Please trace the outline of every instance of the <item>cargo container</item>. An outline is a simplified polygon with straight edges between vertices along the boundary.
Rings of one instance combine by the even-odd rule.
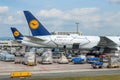
[[[92,62],[91,66],[95,69],[98,68],[102,68],[103,66],[103,62]]]
[[[87,61],[88,63],[97,62],[101,59],[97,57],[93,57],[95,58],[87,58]]]
[[[109,56],[108,65],[107,67],[110,68],[116,68],[120,67],[120,57],[118,56],[111,56],[110,58]]]
[[[74,59],[73,57],[71,61],[75,64],[84,63],[84,59],[79,57],[75,57]]]
[[[73,58],[72,57],[72,53],[67,53],[65,56],[69,59]]]
[[[42,61],[40,62],[43,64],[52,64],[53,60],[52,57],[52,53],[51,49],[47,49],[43,54],[41,57]]]
[[[36,65],[36,60],[35,53],[33,52],[26,52],[24,56],[23,63],[29,66],[33,66]]]
[[[61,52],[61,56],[59,60],[58,61],[59,64],[68,64],[69,62],[65,55],[62,53]]]
[[[42,55],[45,50],[44,48],[38,48],[40,49],[36,49],[36,54],[40,56]]]

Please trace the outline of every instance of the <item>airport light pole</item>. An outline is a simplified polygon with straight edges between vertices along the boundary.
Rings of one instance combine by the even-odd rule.
[[[77,29],[76,27],[77,31],[76,29],[77,33],[79,33],[79,28],[78,27],[79,23],[77,22],[76,21]]]

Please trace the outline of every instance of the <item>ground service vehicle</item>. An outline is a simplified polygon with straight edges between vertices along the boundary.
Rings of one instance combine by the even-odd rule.
[[[14,61],[15,60],[15,56],[12,54],[7,53],[9,52],[1,52],[0,55],[0,60],[5,61]]]
[[[26,52],[24,56],[23,63],[29,66],[33,66],[36,65],[36,60],[35,53],[33,52]]]

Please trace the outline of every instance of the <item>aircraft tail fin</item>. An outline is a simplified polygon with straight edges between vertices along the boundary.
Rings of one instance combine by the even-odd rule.
[[[17,40],[22,40],[23,39],[23,35],[16,29],[17,28],[11,27],[11,30],[16,41]]]
[[[51,35],[49,31],[36,19],[32,13],[28,11],[24,11],[24,14],[26,18],[28,24],[33,36],[38,36]]]

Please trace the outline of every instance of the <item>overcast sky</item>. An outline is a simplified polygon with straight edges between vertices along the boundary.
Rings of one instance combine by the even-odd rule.
[[[76,31],[76,22],[80,23],[79,24],[79,31],[83,33],[85,35],[120,35],[120,0],[0,0],[0,37],[8,36],[12,36],[12,34],[10,28],[11,27],[15,27],[19,30],[25,35],[29,34],[28,29],[29,29],[25,18],[23,14],[23,10],[28,10],[34,14],[38,19],[50,32],[57,31]]]

